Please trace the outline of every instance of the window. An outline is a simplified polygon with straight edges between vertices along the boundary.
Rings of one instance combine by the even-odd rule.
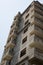
[[[25,25],[28,24],[28,20],[29,21],[28,19],[25,23]]]
[[[16,20],[16,17],[13,19]]]
[[[12,31],[11,29],[10,34],[12,34],[13,30]]]
[[[25,63],[21,64],[24,65],[25,65]]]
[[[28,13],[25,18],[25,19],[28,18],[29,14],[30,13]]]
[[[24,33],[27,32],[28,28],[27,26],[24,30]]]
[[[20,57],[24,56],[26,53],[26,48],[25,48],[21,51],[20,56]]]
[[[7,41],[8,44],[11,40],[11,39],[10,37]]]
[[[6,65],[10,65],[11,64],[11,60],[9,61],[7,61]]]
[[[14,22],[11,26],[11,29],[15,24]]]
[[[24,44],[27,40],[27,36],[22,40],[22,44]]]
[[[15,43],[15,39],[12,39],[12,43]]]

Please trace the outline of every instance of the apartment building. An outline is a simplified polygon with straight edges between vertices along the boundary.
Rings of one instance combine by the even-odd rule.
[[[22,14],[19,12],[18,13],[14,18],[13,22],[11,26],[7,41],[5,47],[1,62],[1,65],[43,65],[43,4],[41,4],[41,3],[37,1],[33,1]]]

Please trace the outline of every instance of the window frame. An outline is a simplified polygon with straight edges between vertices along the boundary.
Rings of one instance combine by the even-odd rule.
[[[26,53],[26,49],[25,47],[22,51],[21,49],[20,56],[21,57],[23,57]]]
[[[24,44],[27,40],[27,36],[22,39],[22,44]]]

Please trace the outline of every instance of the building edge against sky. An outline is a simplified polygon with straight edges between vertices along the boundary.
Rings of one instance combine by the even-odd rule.
[[[2,59],[1,64],[2,65],[43,65],[43,5],[37,1],[33,1],[29,6],[21,15],[20,11],[15,17],[13,22],[11,26],[10,32],[7,40],[7,45],[6,43],[5,47]]]

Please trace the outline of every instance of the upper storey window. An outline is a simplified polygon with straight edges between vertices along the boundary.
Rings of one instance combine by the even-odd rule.
[[[10,37],[7,41],[8,44],[11,40],[11,39]]]
[[[25,19],[29,17],[29,13],[28,13],[25,18]]]
[[[25,63],[21,64],[24,65],[25,65]]]
[[[24,30],[24,33],[28,31],[28,27],[27,26]]]
[[[26,26],[28,24],[29,26],[30,23],[28,19],[25,23]]]
[[[26,53],[26,48],[25,48],[21,51],[20,56],[20,57],[24,56]]]
[[[29,20],[28,19],[25,23],[25,25],[28,24]]]
[[[22,44],[24,44],[27,40],[27,36],[22,40]]]

